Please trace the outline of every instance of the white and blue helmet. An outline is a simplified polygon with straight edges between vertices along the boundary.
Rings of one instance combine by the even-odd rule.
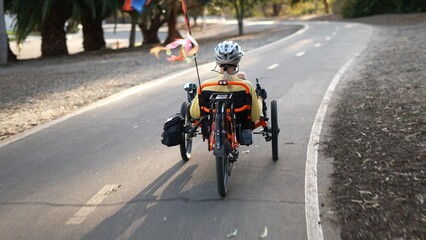
[[[227,65],[233,65],[237,66],[241,59],[241,58],[244,54],[244,52],[242,51],[240,46],[236,43],[232,41],[223,41],[216,46],[214,56],[215,54],[215,60],[218,66]]]

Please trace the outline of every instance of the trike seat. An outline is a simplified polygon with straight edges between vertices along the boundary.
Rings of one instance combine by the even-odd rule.
[[[233,101],[236,118],[237,123],[241,124],[241,129],[254,129],[255,124],[251,120],[251,111],[252,97],[250,93],[250,89],[248,85],[241,81],[227,81],[221,80],[217,82],[211,82],[203,83],[198,90],[198,97],[202,115],[208,115],[210,110],[210,98],[213,93],[233,92]],[[233,91],[231,91],[229,86],[235,86]]]

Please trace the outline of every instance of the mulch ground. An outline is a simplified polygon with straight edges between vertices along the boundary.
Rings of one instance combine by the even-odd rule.
[[[426,239],[426,174],[426,47],[426,14],[380,16],[361,19],[359,21],[375,25],[375,34],[370,45],[362,58],[358,60],[357,65],[348,78],[332,115],[333,120],[327,139],[324,143],[324,153],[327,157],[335,159],[330,192],[333,207],[338,217],[342,239]]]

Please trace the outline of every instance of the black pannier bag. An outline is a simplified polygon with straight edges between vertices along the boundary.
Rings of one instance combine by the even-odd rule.
[[[183,142],[182,141],[182,134],[184,126],[184,119],[180,113],[177,113],[177,114],[167,119],[167,120],[164,125],[163,130],[164,130],[161,136],[161,140],[162,144],[169,146],[169,147],[178,145]]]

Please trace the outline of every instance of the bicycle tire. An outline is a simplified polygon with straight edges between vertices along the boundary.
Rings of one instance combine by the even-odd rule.
[[[180,150],[181,156],[183,161],[187,162],[191,158],[192,144],[192,136],[191,138],[187,132],[186,134],[183,130],[182,135],[182,141],[180,144]],[[190,124],[190,120],[189,111],[190,103],[186,102],[183,102],[181,106],[180,113],[185,120],[184,124],[184,128],[188,124]]]
[[[277,103],[274,99],[272,102],[271,100],[271,121],[272,141],[272,157],[274,161],[277,161],[279,157],[278,154],[278,137],[279,131],[278,124],[277,107]]]
[[[221,197],[225,197],[227,193],[228,174],[229,160],[228,155],[226,149],[227,148],[226,143],[226,139],[223,133],[226,129],[225,129],[223,113],[219,110],[221,110],[221,104],[217,104],[216,112],[215,125],[215,141],[216,163],[216,169],[217,181],[218,193]]]

